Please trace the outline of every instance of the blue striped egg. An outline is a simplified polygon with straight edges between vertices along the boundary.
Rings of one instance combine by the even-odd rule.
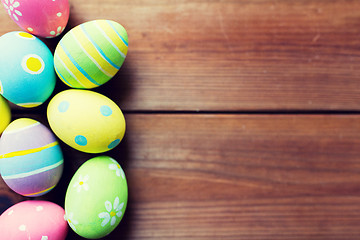
[[[55,70],[60,79],[66,84],[71,87],[76,88],[88,89],[97,87],[105,83],[113,77],[118,71],[124,62],[128,49],[128,38],[127,33],[124,27],[118,23],[110,20],[94,20],[78,25],[65,34],[58,44],[54,54],[54,62]]]
[[[38,106],[47,100],[54,90],[56,81],[56,76],[53,65],[53,55],[47,46],[40,39],[26,32],[15,31],[4,34],[0,38],[0,92],[6,99],[15,104],[20,106],[29,108]]]
[[[45,126],[35,120],[27,118],[20,118],[10,123],[3,133],[0,139],[0,172],[3,179],[8,186],[14,191],[24,196],[29,196],[33,197],[40,196],[48,192],[56,186],[62,174],[63,168],[63,156],[59,145],[53,133]]]

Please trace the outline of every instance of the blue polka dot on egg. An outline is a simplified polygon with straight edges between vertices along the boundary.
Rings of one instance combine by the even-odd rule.
[[[87,140],[85,136],[81,135],[77,135],[75,138],[75,143],[81,146],[86,146],[87,144]]]
[[[58,106],[58,108],[59,112],[63,113],[67,111],[69,107],[70,103],[67,101],[62,101]]]
[[[100,111],[103,116],[107,116],[106,117],[111,115],[112,114],[112,110],[109,106],[105,105],[104,105],[100,107]]]
[[[111,149],[115,147],[120,143],[120,139],[117,139],[113,141],[108,145],[109,150],[110,149]]]

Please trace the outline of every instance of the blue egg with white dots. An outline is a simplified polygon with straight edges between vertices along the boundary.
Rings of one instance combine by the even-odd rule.
[[[47,113],[49,124],[54,133],[66,144],[80,151],[91,153],[100,153],[108,151],[119,145],[125,134],[125,118],[120,108],[112,100],[101,94],[88,90],[74,89],[70,89],[59,93],[53,97],[48,106]]]
[[[50,96],[55,88],[56,78],[52,54],[48,47],[38,38],[26,32],[15,31],[4,34],[0,38],[0,94],[11,102],[19,106],[29,108],[38,106],[45,102]]]

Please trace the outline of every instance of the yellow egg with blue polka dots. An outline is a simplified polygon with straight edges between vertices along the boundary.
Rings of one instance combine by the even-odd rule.
[[[54,54],[54,65],[57,74],[62,81],[69,86],[74,88],[89,89],[97,87],[105,83],[113,77],[118,71],[124,62],[128,49],[128,36],[124,27],[118,23],[110,20],[94,20],[78,25],[65,34],[58,44]]]
[[[35,107],[40,105],[47,100],[55,88],[56,76],[54,69],[53,56],[48,47],[38,38],[26,32],[17,31],[4,34],[0,38],[0,92],[6,99],[15,104],[22,107]]]
[[[47,115],[50,126],[54,133],[66,144],[80,151],[91,153],[100,153],[108,151],[116,147],[122,139],[125,133],[125,119],[123,114],[119,107],[110,99],[99,93],[88,90],[76,89],[70,89],[61,92],[53,97],[48,106]]]

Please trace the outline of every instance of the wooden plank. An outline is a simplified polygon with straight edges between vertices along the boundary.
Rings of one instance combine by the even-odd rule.
[[[77,0],[71,1],[71,18],[67,29],[89,20],[105,18],[120,22],[128,29],[130,43],[128,57],[121,71],[112,81],[97,90],[111,97],[125,110],[229,110],[234,111],[275,110],[360,110],[360,71],[357,67],[360,62],[360,30],[358,26],[360,19],[360,2],[356,0],[316,1],[304,0],[292,1],[284,0],[224,1],[190,0],[162,0],[158,1],[132,0],[107,0],[99,1]],[[0,34],[19,29],[10,19],[5,11],[0,11]],[[45,40],[53,50],[59,39]]]
[[[124,140],[119,147],[107,153],[119,161],[125,171],[129,186],[129,205],[121,224],[107,239],[212,239],[355,239],[359,236],[360,204],[359,184],[360,178],[360,115],[251,115],[133,114],[126,114],[127,130]],[[66,167],[64,176],[57,187],[43,198],[62,204],[67,184],[80,164],[94,155],[80,153],[63,145]],[[11,195],[0,182],[0,196]],[[42,116],[27,115],[47,123]],[[81,239],[70,233],[68,239]],[[12,196],[13,202],[18,201],[17,196]]]

